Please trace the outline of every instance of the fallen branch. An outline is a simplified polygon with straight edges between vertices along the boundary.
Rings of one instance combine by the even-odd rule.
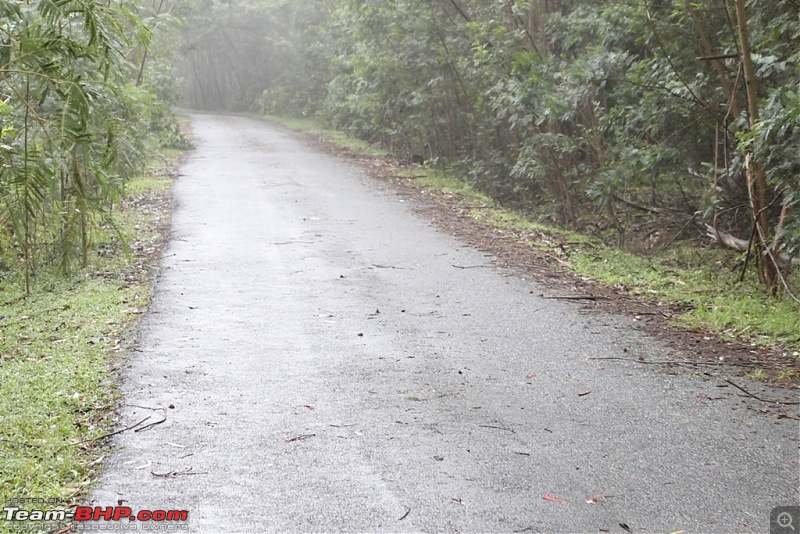
[[[304,434],[306,435],[301,435],[289,438],[288,437],[285,441],[288,443],[304,440],[316,436],[316,434]]]
[[[761,402],[783,405],[800,405],[800,402],[781,401],[770,399],[765,399],[755,395],[746,390],[740,386],[730,380],[726,379],[724,381],[738,389],[750,397]]]
[[[161,420],[157,421],[136,429],[133,431],[136,433],[144,431],[161,424],[167,420],[166,413],[166,409],[162,408],[157,409],[163,411],[162,418]]]
[[[162,419],[158,421],[149,424],[141,428],[137,428],[134,432],[140,432],[146,430],[163,423],[167,420],[166,414],[167,410],[166,408],[145,406],[136,404],[124,404],[128,407],[134,407],[154,411],[158,411],[162,412]],[[143,422],[150,418],[149,417],[142,421]]]
[[[543,298],[547,300],[587,300],[591,301],[604,300],[609,300],[609,297],[605,296],[587,295],[569,295],[561,296],[555,295],[557,296],[544,296]]]
[[[715,241],[729,248],[742,252],[747,251],[750,245],[750,241],[736,237],[728,233],[718,229],[706,223],[707,235]],[[782,264],[794,267],[800,267],[800,257],[791,257],[783,253],[778,255],[778,259]]]
[[[669,360],[659,361],[652,361],[621,357],[590,357],[589,360],[613,360],[630,361],[635,363],[657,365],[695,365],[718,366],[729,366],[752,367],[760,366],[756,363],[742,362],[713,362],[691,361],[673,361]]]
[[[149,416],[136,423],[128,427],[112,432],[102,435],[98,437],[85,440],[75,443],[75,445],[80,445],[86,443],[92,442],[99,441],[130,430],[134,429],[143,423],[151,418],[153,416]]]
[[[162,478],[175,478],[179,476],[185,476],[200,475],[209,474],[206,472],[194,472],[192,466],[183,471],[172,471],[165,473],[156,473],[151,470],[151,475]]]

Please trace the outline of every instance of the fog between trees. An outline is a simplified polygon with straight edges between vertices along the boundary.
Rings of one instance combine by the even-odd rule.
[[[141,142],[149,131],[164,136],[164,143],[182,143],[168,108],[176,103],[207,110],[251,111],[309,117],[385,148],[398,157],[450,170],[506,205],[534,213],[540,220],[586,231],[632,251],[652,250],[673,239],[700,238],[709,230],[728,247],[751,250],[747,262],[758,267],[761,281],[780,290],[800,249],[800,13],[797,0],[635,0],[615,1],[579,0],[308,0],[151,0],[136,4],[82,0],[1,1],[3,47],[0,51],[2,141],[0,177],[3,226],[0,245],[4,270],[32,275],[39,265],[58,265],[63,271],[86,256],[92,225],[100,223],[147,149]]]
[[[589,228],[626,248],[671,238],[684,227],[681,237],[697,236],[708,225],[739,237],[718,234],[731,247],[746,248],[750,235],[763,282],[778,286],[777,270],[787,271],[787,261],[800,247],[800,71],[800,18],[797,0],[766,2],[730,0],[649,0],[645,1],[533,0],[277,1],[205,1],[198,4],[184,30],[182,73],[187,82],[185,100],[193,107],[311,116],[358,137],[382,145],[403,159],[419,155],[432,164],[452,169],[504,203],[534,210],[543,218],[564,225]]]

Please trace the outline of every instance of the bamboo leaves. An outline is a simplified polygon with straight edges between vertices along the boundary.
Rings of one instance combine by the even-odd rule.
[[[85,263],[92,243],[92,230],[117,199],[124,180],[138,163],[142,150],[139,121],[132,110],[136,101],[126,92],[130,69],[125,57],[132,44],[128,37],[128,29],[135,28],[141,43],[147,41],[147,32],[142,32],[143,25],[128,8],[116,1],[76,0],[41,0],[24,3],[0,2],[0,82],[2,134],[0,138],[0,263],[7,270],[0,273],[3,278],[22,272],[28,288],[38,268],[51,265],[64,272],[72,271],[76,262]]]

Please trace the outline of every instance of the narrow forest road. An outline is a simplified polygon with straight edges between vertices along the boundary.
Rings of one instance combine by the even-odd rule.
[[[177,206],[152,308],[141,326],[139,343],[124,373],[122,427],[166,413],[166,422],[141,432],[124,432],[114,438],[117,447],[90,502],[104,506],[123,504],[134,509],[189,510],[192,532],[342,531],[517,532],[669,532],[768,532],[771,508],[798,503],[798,422],[757,414],[760,404],[720,381],[688,373],[671,376],[662,367],[589,357],[668,358],[666,348],[625,327],[621,318],[582,315],[568,303],[542,299],[535,283],[496,268],[484,253],[465,247],[414,214],[413,207],[342,162],[316,153],[279,128],[245,117],[192,116],[197,148],[189,157],[175,188]]]

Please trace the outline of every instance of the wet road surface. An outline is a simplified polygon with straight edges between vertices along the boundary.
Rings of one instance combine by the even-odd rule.
[[[120,429],[150,415],[168,420],[145,431],[119,434],[91,502],[104,506],[122,503],[135,509],[189,510],[192,532],[407,531],[460,532],[624,532],[621,523],[635,532],[767,532],[772,507],[798,503],[798,423],[757,414],[759,404],[718,381],[687,372],[672,377],[661,367],[589,357],[668,358],[666,348],[627,327],[628,319],[580,314],[570,303],[540,299],[541,288],[522,276],[494,268],[490,256],[463,245],[414,214],[413,205],[365,178],[357,169],[305,146],[280,128],[247,118],[193,115],[197,149],[189,155],[175,188],[176,210],[151,309],[140,327],[138,346],[123,374],[124,401]]]

